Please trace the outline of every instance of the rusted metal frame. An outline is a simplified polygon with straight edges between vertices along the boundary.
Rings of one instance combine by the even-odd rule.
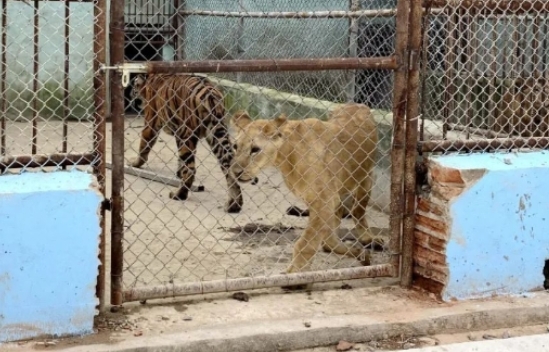
[[[111,304],[117,306],[123,304],[123,283],[122,279],[123,269],[123,218],[124,200],[123,196],[124,176],[124,98],[121,73],[117,71],[113,71],[110,76],[111,98],[112,130],[112,160],[113,166],[112,173],[111,226]],[[112,65],[121,65],[124,61],[124,1],[112,1],[110,4],[110,13],[111,17],[110,26],[110,57]]]
[[[94,5],[94,35],[93,48],[95,55],[93,63],[94,75],[93,81],[94,89],[94,120],[93,145],[96,163],[94,166],[94,173],[97,178],[101,194],[105,199],[106,193],[106,133],[107,97],[107,78],[108,72],[99,69],[101,64],[106,64],[107,7],[107,0],[95,0]],[[100,224],[101,230],[98,256],[100,263],[96,288],[96,294],[99,300],[99,310],[102,311],[106,304],[106,266],[105,209],[101,206],[100,213]]]
[[[410,53],[409,71],[407,82],[407,90],[406,127],[404,182],[405,208],[403,222],[402,249],[401,284],[404,287],[411,287],[412,283],[413,265],[413,250],[415,221],[416,199],[416,170],[418,131],[419,109],[420,58],[422,39],[422,5],[421,0],[411,0],[410,10],[409,33],[409,42],[408,49]]]
[[[475,69],[475,64],[477,64],[477,57],[476,53],[478,48],[478,41],[476,35],[477,26],[476,25],[476,19],[473,14],[468,14],[464,12],[460,15],[464,16],[464,22],[462,23],[463,29],[461,33],[468,33],[468,44],[466,50],[467,54],[466,71],[467,71],[465,100],[466,108],[466,119],[465,123],[466,129],[466,139],[470,139],[471,131],[471,125],[473,122],[474,111],[475,105],[472,98],[472,93],[476,68]]]
[[[513,18],[512,24],[513,33],[512,37],[512,41],[513,49],[511,59],[511,77],[513,78],[512,85],[510,88],[514,95],[518,95],[519,102],[523,97],[522,91],[521,89],[517,91],[516,86],[515,80],[522,77],[521,63],[522,55],[519,53],[520,49],[519,41],[520,43],[520,34],[519,27],[521,23],[517,18]],[[519,125],[517,126],[510,120],[511,129],[516,131],[517,129],[520,133],[522,126],[522,121],[519,121]],[[521,103],[519,106],[519,116],[524,116],[523,106]]]
[[[535,16],[532,22],[532,26],[533,26],[532,30],[533,34],[532,47],[532,74],[535,80],[535,84],[539,83],[539,79],[541,75],[538,68],[539,62],[538,50],[539,46],[539,42],[538,38],[539,34],[538,27],[539,29],[539,17]],[[543,128],[541,123],[539,126],[537,126],[534,119],[534,116],[532,116],[530,123],[531,134],[535,133],[538,128]],[[531,100],[538,99],[533,93],[530,98]],[[535,113],[538,114],[537,110]],[[534,101],[531,102],[534,103]]]
[[[421,86],[420,91],[421,89],[420,114],[421,116],[419,130],[419,140],[424,140],[425,136],[424,137],[425,118],[426,114],[425,111],[427,104],[427,75],[429,63],[429,32],[431,16],[431,8],[429,7],[423,16],[423,24],[421,58],[421,78],[420,82]]]
[[[455,112],[455,99],[456,83],[454,77],[456,60],[455,46],[457,42],[457,27],[458,16],[454,8],[449,10],[447,21],[447,36],[445,41],[446,45],[445,58],[445,82],[443,116],[442,115],[443,123],[442,135],[444,140],[447,137],[448,125],[450,119],[450,115]]]
[[[173,4],[174,13],[173,14],[171,20],[171,24],[173,32],[172,32],[174,36],[172,42],[173,40],[174,54],[174,60],[181,60],[178,55],[180,44],[181,46],[180,39],[180,38],[178,34],[179,22],[179,17],[177,14],[178,10],[179,12],[180,0],[173,0],[172,4]]]
[[[64,27],[64,66],[63,89],[63,116],[62,139],[62,152],[65,153],[67,152],[68,144],[68,118],[70,113],[69,102],[69,76],[70,48],[69,42],[70,28],[70,2],[67,0],[65,2]]]
[[[179,49],[176,55],[176,60],[180,61],[186,59],[185,47],[186,35],[186,29],[187,15],[181,15],[179,11],[176,8],[176,15],[182,17],[178,21],[179,26],[176,30],[176,34],[178,39],[179,45]],[[187,4],[186,0],[179,0],[179,9],[185,9]]]
[[[60,153],[55,154],[35,154],[29,155],[7,156],[0,159],[0,171],[3,171],[7,169],[28,168],[42,167],[59,166],[92,165],[96,164],[96,158],[95,153],[78,153],[74,154]]]
[[[432,6],[435,8],[443,8],[447,6],[457,7],[471,11],[484,11],[496,14],[515,14],[532,13],[549,12],[549,2],[542,0],[487,0],[483,1],[473,0],[424,0],[424,7],[428,3],[432,2]]]
[[[203,16],[231,18],[278,18],[301,19],[328,18],[348,18],[371,17],[393,17],[396,13],[397,9],[369,10],[352,10],[350,11],[343,11],[339,10],[329,11],[309,11],[287,12],[256,12],[234,11],[220,11],[198,10],[187,10],[179,11],[180,16]]]
[[[471,151],[505,150],[515,148],[547,148],[549,145],[549,137],[540,137],[520,138],[501,138],[491,139],[469,140],[440,140],[424,141],[419,143],[418,150],[425,152],[442,152]]]
[[[178,296],[225,292],[249,290],[276,287],[314,283],[356,279],[382,277],[391,277],[395,276],[394,267],[390,264],[377,265],[349,268],[318,271],[313,271],[285,274],[279,274],[270,276],[215,280],[203,282],[199,282],[176,284],[152,286],[131,289],[124,292],[124,302],[164,298]]]
[[[404,212],[404,197],[403,192],[405,145],[405,119],[407,100],[408,50],[408,30],[410,2],[407,0],[398,0],[397,5],[396,32],[395,55],[397,59],[397,67],[394,74],[393,109],[393,138],[391,150],[391,172],[390,201],[390,241],[389,241],[391,257],[390,263],[395,269],[396,277],[400,276],[401,265],[402,220]]]
[[[498,108],[496,106],[494,99],[496,98],[498,69],[497,66],[498,61],[497,38],[497,27],[498,21],[497,16],[493,21],[493,23],[486,22],[489,26],[492,25],[492,34],[491,38],[492,42],[492,46],[491,51],[492,61],[489,66],[487,81],[488,81],[488,99],[486,129],[489,130],[496,129]],[[485,19],[488,21],[488,18]]]
[[[347,70],[354,69],[397,69],[396,56],[390,56],[388,57],[362,58],[328,58],[306,59],[262,59],[240,60],[213,60],[191,61],[174,61],[170,62],[164,61],[149,62],[145,63],[148,74],[157,73],[166,74],[203,72],[201,73],[238,72],[270,72],[293,71]]]
[[[1,57],[0,70],[1,70],[0,87],[0,155],[6,155],[6,118],[7,108],[6,85],[7,61],[6,57],[7,53],[7,0],[2,0],[2,20]]]
[[[359,22],[359,18],[355,17],[349,19],[348,49],[348,57],[352,58],[357,57],[357,41]],[[356,70],[348,70],[347,72],[348,80],[346,92],[348,102],[354,102],[356,91]],[[360,0],[349,0],[349,7],[352,12],[359,10],[360,6]]]
[[[39,0],[34,0],[34,8],[33,19],[34,17],[33,26],[34,24],[33,33],[33,79],[32,83],[33,99],[32,106],[33,110],[32,123],[32,155],[37,153],[38,117],[38,81],[39,59]]]

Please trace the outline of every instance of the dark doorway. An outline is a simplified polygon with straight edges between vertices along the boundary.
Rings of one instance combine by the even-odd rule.
[[[162,61],[162,53],[163,41],[153,40],[153,38],[148,38],[144,35],[139,35],[140,38],[132,37],[134,38],[126,38],[126,42],[124,52],[126,62],[161,61]],[[131,84],[124,89],[125,103],[125,114],[131,115],[138,114],[140,102],[136,101],[132,102],[130,94],[132,88]],[[137,74],[131,72],[130,77],[130,82],[133,82],[133,80]]]

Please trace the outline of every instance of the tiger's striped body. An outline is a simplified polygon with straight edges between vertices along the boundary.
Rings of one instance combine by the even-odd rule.
[[[230,140],[227,126],[224,119],[225,115],[225,110],[222,93],[205,77],[183,74],[172,75],[152,74],[146,79],[141,76],[135,77],[132,93],[132,98],[140,98],[143,103],[145,126],[141,133],[141,139],[139,149],[139,155],[131,165],[138,168],[147,162],[149,154],[155,143],[161,130],[175,137],[178,151],[179,163],[177,174],[181,179],[182,183],[178,191],[169,193],[171,198],[177,200],[185,200],[192,187],[196,173],[195,158],[196,148],[199,140],[205,137],[219,163],[227,181],[229,192],[229,198],[225,210],[230,213],[240,212],[243,201],[240,187],[229,171],[234,154]]]

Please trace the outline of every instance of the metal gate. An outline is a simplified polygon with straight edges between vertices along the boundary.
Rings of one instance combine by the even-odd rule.
[[[419,52],[421,41],[421,2],[404,0],[377,2],[323,0],[315,1],[144,1],[111,2],[110,43],[111,79],[112,149],[111,304],[182,295],[264,288],[373,277],[400,277],[405,286],[411,283],[411,232],[415,203],[415,162],[418,120]],[[381,243],[371,242],[367,250],[371,257],[371,265],[365,266],[353,258],[319,250],[314,258],[311,270],[291,273],[282,273],[292,259],[292,248],[307,224],[307,217],[291,216],[289,207],[303,205],[285,186],[279,174],[266,170],[260,172],[257,185],[241,184],[244,205],[238,214],[228,214],[224,208],[228,183],[204,139],[197,138],[196,171],[194,186],[184,202],[170,199],[169,192],[179,187],[177,154],[174,137],[162,133],[152,148],[146,165],[128,164],[139,152],[140,135],[146,123],[130,92],[138,74],[148,76],[160,74],[174,75],[188,73],[205,76],[222,92],[227,118],[244,109],[254,119],[288,115],[290,120],[311,117],[325,119],[342,104],[360,99],[372,108],[377,127],[377,156],[372,171],[375,176],[367,214],[370,230]],[[352,227],[352,220],[342,219],[341,243],[357,242],[357,238],[344,228]],[[168,104],[170,99],[149,95],[145,104]],[[389,85],[389,97],[375,98]],[[394,49],[380,53],[378,45]],[[403,225],[408,235],[402,239]]]

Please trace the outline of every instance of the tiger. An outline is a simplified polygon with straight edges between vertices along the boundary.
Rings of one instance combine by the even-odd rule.
[[[138,156],[129,164],[133,167],[140,168],[148,161],[149,153],[154,146],[162,129],[168,134],[175,137],[179,157],[177,175],[181,180],[181,185],[178,190],[169,194],[170,199],[183,201],[187,199],[189,191],[200,191],[193,184],[196,172],[195,159],[196,150],[199,139],[205,138],[213,153],[216,157],[227,182],[229,199],[225,205],[225,212],[230,213],[239,213],[243,205],[243,201],[241,189],[234,177],[229,171],[234,156],[234,152],[225,118],[224,97],[221,90],[214,85],[207,77],[188,74],[149,74],[147,78],[142,75],[136,76],[132,83],[131,98],[141,100],[140,108],[143,112],[145,125],[141,132]]]

